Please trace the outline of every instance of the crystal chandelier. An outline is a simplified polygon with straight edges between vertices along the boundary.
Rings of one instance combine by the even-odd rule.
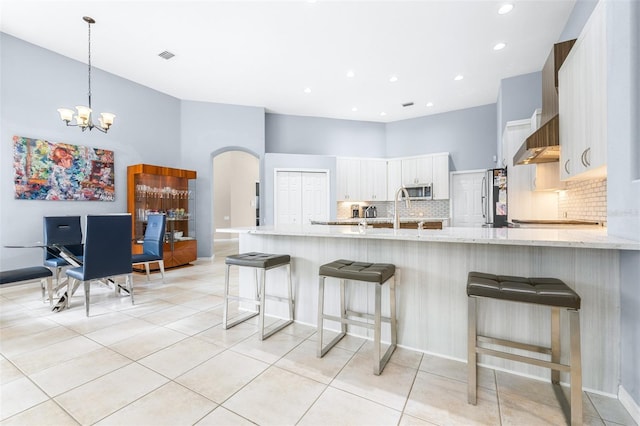
[[[80,127],[82,131],[95,128],[106,134],[113,123],[115,116],[113,113],[100,113],[99,125],[94,125],[92,120],[91,97],[91,24],[96,23],[93,18],[85,16],[83,19],[88,25],[88,106],[76,106],[77,113],[74,117],[75,112],[71,109],[65,108],[59,108],[58,111],[61,119],[65,122],[67,126],[76,126]],[[75,124],[70,123],[75,119]]]

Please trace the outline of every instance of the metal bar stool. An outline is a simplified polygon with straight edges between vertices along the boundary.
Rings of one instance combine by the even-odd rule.
[[[223,320],[224,328],[228,329],[259,314],[259,334],[262,341],[293,322],[294,318],[294,305],[291,274],[290,259],[290,255],[269,254],[254,252],[241,254],[228,256],[225,261],[226,265],[225,282],[225,300],[223,314]],[[229,291],[229,272],[232,265],[240,267],[245,267],[254,268],[255,298],[249,298],[231,295]],[[289,318],[283,323],[265,333],[264,324],[265,303],[267,299],[274,300],[288,304]],[[288,292],[287,297],[282,297],[266,294],[266,271],[272,269],[286,266],[287,270],[288,280],[287,290]],[[257,311],[252,311],[247,314],[241,315],[232,322],[229,322],[228,313],[228,308],[229,300],[234,300],[251,303],[257,306]],[[258,280],[258,271],[262,271]]]
[[[380,375],[396,347],[397,342],[396,329],[395,265],[391,264],[369,263],[358,262],[340,259],[321,266],[319,271],[318,324],[318,341],[317,356],[322,357],[339,341],[346,335],[347,324],[361,326],[374,330],[373,371],[375,375]],[[374,315],[347,310],[345,306],[345,286],[347,281],[361,281],[375,284],[375,311]],[[324,294],[325,280],[328,277],[340,279],[340,316],[329,315],[324,313]],[[325,319],[341,323],[341,332],[330,342],[323,347],[323,332]],[[388,281],[390,281],[389,287],[390,291],[390,317],[381,317],[381,288]],[[382,321],[390,323],[391,339],[390,345],[381,358],[381,325]],[[364,318],[364,320],[349,318],[350,315]],[[367,322],[366,319],[373,319],[374,323]]]
[[[579,313],[581,302],[580,296],[562,281],[554,278],[529,278],[510,276],[500,276],[477,272],[469,272],[467,284],[468,306],[468,403],[475,405],[477,398],[477,354],[494,356],[551,369],[551,379],[553,384],[559,384],[560,371],[570,372],[570,387],[571,425],[582,425],[582,384]],[[548,306],[551,308],[551,348],[495,338],[477,334],[476,311],[477,301],[480,297]],[[570,365],[560,363],[560,309],[568,309],[570,324]],[[550,355],[550,361],[483,347],[482,344],[491,344]]]

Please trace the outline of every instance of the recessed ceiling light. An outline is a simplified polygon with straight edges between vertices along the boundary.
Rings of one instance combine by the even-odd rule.
[[[352,110],[354,112],[358,111],[358,108],[356,107],[352,107],[351,111]]]
[[[380,116],[386,116],[387,115],[386,112],[384,112],[384,111],[380,113]]]
[[[498,13],[498,14],[503,15],[508,13],[511,12],[514,6],[510,3],[505,3],[499,8]]]
[[[506,43],[502,42],[499,42],[494,45],[493,50],[501,50],[505,48],[506,47]]]
[[[355,76],[355,72],[352,70],[348,70],[346,74],[347,77],[352,78]]]
[[[455,81],[459,81],[463,79],[465,77],[461,74],[459,74],[455,76],[454,79]]]
[[[425,105],[428,107],[432,107],[434,104],[431,102],[429,102]]]
[[[390,75],[389,81],[392,82],[396,82],[398,81],[398,77],[396,75],[392,75],[391,77]]]
[[[308,87],[304,89],[304,93],[311,93],[311,89],[312,88]]]

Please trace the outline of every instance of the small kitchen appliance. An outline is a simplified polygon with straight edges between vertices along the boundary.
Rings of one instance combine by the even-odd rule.
[[[357,204],[353,204],[352,206],[351,204],[352,218],[359,218],[360,216],[360,206]]]
[[[411,200],[433,200],[432,188],[432,184],[428,184],[420,184],[405,186],[406,194],[403,190],[402,195],[404,200],[407,196]]]
[[[364,209],[364,213],[363,213],[365,218],[376,218],[377,216],[377,207],[372,205],[370,205]]]

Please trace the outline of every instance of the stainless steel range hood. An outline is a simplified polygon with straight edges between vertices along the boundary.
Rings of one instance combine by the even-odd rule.
[[[542,103],[541,126],[526,139],[514,156],[513,161],[514,165],[519,165],[537,163],[543,163],[559,161],[560,150],[559,141],[558,92],[558,71],[563,63],[576,40],[575,39],[555,44],[546,61],[542,71]]]
[[[528,137],[515,154],[513,160],[515,165],[519,165],[535,163],[542,163],[559,161],[560,152],[559,139],[559,118],[557,113],[553,118],[542,125],[533,133]]]

